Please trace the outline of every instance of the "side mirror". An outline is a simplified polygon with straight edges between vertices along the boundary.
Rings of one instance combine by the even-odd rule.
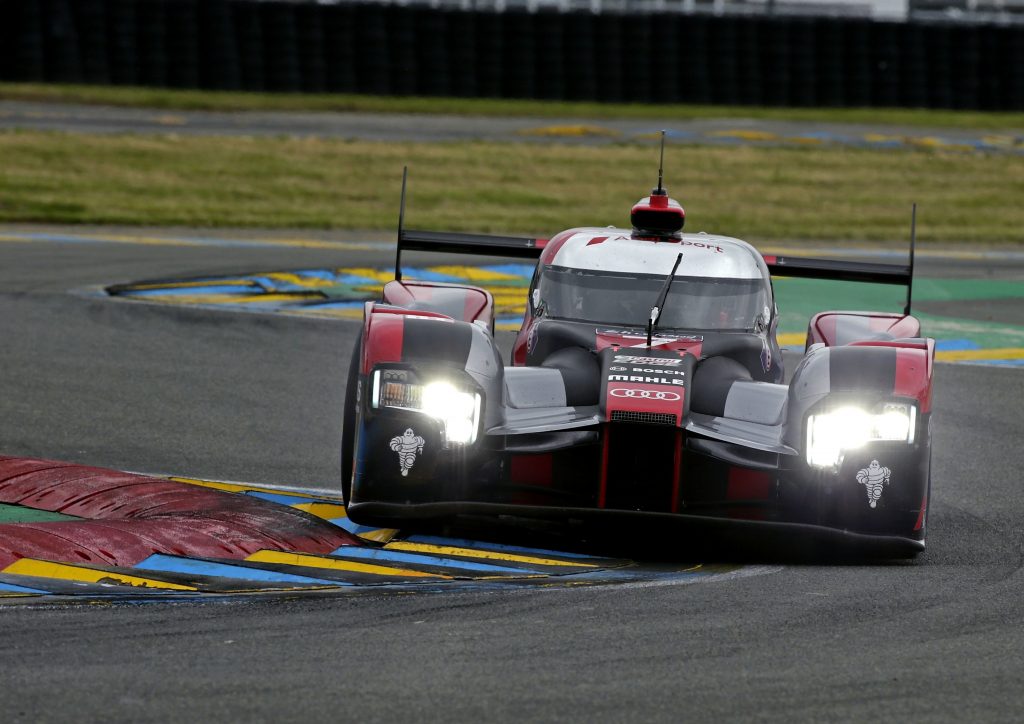
[[[762,311],[755,319],[755,323],[754,328],[756,333],[764,333],[768,329],[771,317],[769,308],[765,306]]]
[[[531,298],[534,316],[543,316],[546,305],[542,302],[539,289],[534,288]]]

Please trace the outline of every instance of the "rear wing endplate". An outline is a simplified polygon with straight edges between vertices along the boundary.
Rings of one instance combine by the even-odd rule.
[[[401,255],[404,250],[449,253],[473,254],[538,259],[547,240],[521,237],[499,236],[452,232],[439,232],[408,230],[404,229],[404,214],[408,171],[406,166],[403,170],[395,265],[395,279],[401,282]]]
[[[913,204],[912,212],[909,258],[907,264],[892,264],[769,255],[762,255],[771,275],[793,277],[899,285],[906,287],[907,293],[904,314],[910,315],[914,266],[916,231],[916,204]]]

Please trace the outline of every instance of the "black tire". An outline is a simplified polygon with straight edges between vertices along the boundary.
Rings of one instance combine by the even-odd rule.
[[[351,498],[351,488],[354,463],[354,453],[358,404],[357,397],[362,344],[360,339],[353,348],[349,368],[345,394],[341,443],[341,489],[343,502],[346,506]]]
[[[930,511],[932,503],[932,477],[931,473],[932,465],[931,434],[929,430],[928,449],[928,468],[925,500],[926,504],[922,528],[922,542],[926,544],[927,538],[928,526]]]

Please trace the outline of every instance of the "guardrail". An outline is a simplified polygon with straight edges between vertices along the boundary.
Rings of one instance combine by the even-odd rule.
[[[1024,26],[876,22],[863,19],[743,16],[666,13],[633,14],[510,10],[503,13],[369,3],[321,4],[240,0],[0,0],[0,80],[74,82],[191,88],[418,95],[805,106],[892,106],[1007,110],[1024,110]]]

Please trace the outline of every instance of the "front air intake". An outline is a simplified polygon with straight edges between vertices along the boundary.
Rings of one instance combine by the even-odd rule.
[[[612,411],[610,420],[613,422],[620,422],[675,426],[677,423],[677,416],[669,413],[656,413],[616,410]]]
[[[606,452],[606,487],[605,507],[612,509],[657,512],[672,511],[677,462],[679,458],[682,431],[673,426],[645,424],[608,424],[604,429]],[[622,412],[626,415],[658,417],[666,416],[653,413]]]

